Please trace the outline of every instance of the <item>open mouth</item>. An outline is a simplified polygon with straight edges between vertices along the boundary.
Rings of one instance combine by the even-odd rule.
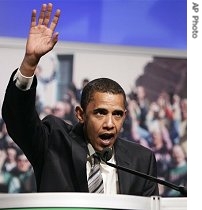
[[[114,134],[110,133],[105,133],[100,135],[99,134],[99,138],[103,141],[101,142],[105,145],[108,145],[113,138],[114,138]]]

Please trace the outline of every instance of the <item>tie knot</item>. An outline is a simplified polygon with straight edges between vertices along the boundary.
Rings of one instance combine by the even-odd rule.
[[[94,164],[100,164],[101,160],[97,153],[95,153],[92,155],[94,160]]]

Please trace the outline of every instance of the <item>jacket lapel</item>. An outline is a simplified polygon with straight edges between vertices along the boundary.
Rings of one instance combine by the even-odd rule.
[[[115,146],[115,152],[116,164],[123,167],[130,168],[131,162],[132,159],[129,157],[128,150],[125,146],[122,140],[118,139],[117,140],[114,146]],[[131,186],[132,178],[131,174],[122,170],[118,169],[118,173],[119,187],[119,193],[124,194],[128,194]]]

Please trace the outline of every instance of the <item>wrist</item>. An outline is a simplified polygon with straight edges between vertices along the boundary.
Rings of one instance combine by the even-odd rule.
[[[39,61],[39,59],[34,58],[34,59],[30,57],[32,56],[27,57],[29,56],[25,56],[22,63],[21,64],[20,68],[20,72],[23,76],[28,77],[32,77],[34,74]]]

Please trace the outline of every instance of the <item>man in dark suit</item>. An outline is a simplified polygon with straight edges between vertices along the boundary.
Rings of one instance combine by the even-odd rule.
[[[53,49],[58,40],[58,33],[54,32],[60,16],[60,10],[56,11],[52,21],[50,19],[52,12],[52,3],[42,5],[38,21],[37,22],[36,11],[32,11],[31,25],[24,58],[19,69],[16,69],[12,75],[6,91],[2,109],[2,115],[7,127],[10,136],[19,146],[32,164],[35,174],[38,192],[89,192],[88,185],[88,179],[91,166],[91,155],[95,152],[100,152],[105,148],[111,148],[113,152],[112,156],[109,162],[127,167],[154,176],[157,174],[156,163],[155,157],[152,151],[138,144],[122,139],[118,137],[126,116],[126,97],[124,91],[120,85],[111,79],[105,78],[96,79],[88,83],[82,91],[81,101],[81,105],[75,108],[78,124],[73,126],[54,116],[50,115],[41,120],[40,119],[35,108],[35,103],[37,80],[35,74],[35,70],[41,57]],[[145,179],[111,167],[101,161],[101,172],[103,179],[104,189],[104,193],[111,194],[123,194],[145,196],[158,195],[158,185]]]

